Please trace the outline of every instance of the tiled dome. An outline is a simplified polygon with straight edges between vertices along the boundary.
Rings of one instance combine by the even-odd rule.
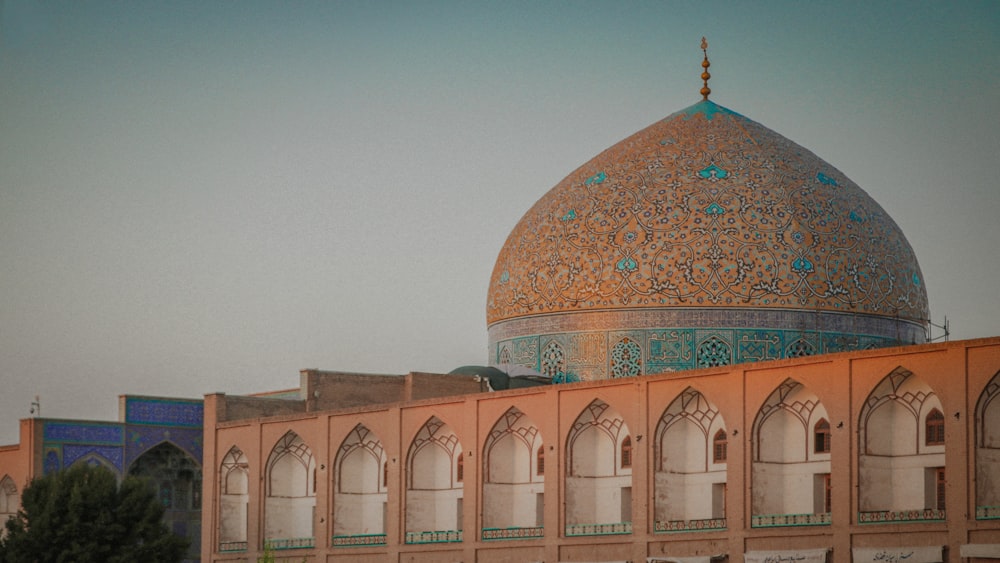
[[[705,99],[621,141],[577,169],[547,193],[519,221],[500,252],[491,278],[487,308],[492,360],[526,364],[547,371],[543,359],[550,342],[562,356],[561,370],[588,379],[849,349],[924,341],[928,313],[926,292],[915,255],[899,228],[878,204],[839,171],[798,144],[743,116]],[[615,347],[626,341],[629,366],[616,371]],[[716,346],[698,358],[699,348],[712,337]]]

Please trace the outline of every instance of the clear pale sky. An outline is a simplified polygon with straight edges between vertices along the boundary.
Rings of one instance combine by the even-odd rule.
[[[37,393],[46,417],[115,419],[119,393],[198,397],[210,392],[244,393],[295,387],[302,367],[384,373],[446,372],[460,365],[486,363],[485,294],[494,260],[509,231],[532,204],[573,169],[624,137],[700,99],[700,37],[708,36],[714,101],[758,121],[818,154],[865,189],[900,225],[921,261],[934,322],[951,321],[953,339],[1000,335],[1000,2],[368,2],[0,2],[0,444],[17,442],[17,425]]]

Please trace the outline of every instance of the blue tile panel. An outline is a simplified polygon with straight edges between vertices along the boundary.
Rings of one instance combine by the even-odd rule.
[[[130,424],[153,424],[165,426],[176,426],[180,427],[201,428],[203,423],[203,403],[199,401],[190,401],[133,397],[126,397],[126,422]]]

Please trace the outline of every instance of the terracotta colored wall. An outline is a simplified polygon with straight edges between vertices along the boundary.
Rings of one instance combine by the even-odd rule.
[[[633,378],[506,391],[216,424],[211,415],[218,396],[206,397],[205,470],[203,558],[206,562],[254,558],[261,541],[262,504],[262,469],[274,444],[287,430],[298,432],[317,456],[316,549],[287,551],[284,555],[316,561],[559,561],[642,560],[651,555],[693,556],[725,553],[735,563],[744,551],[831,548],[830,562],[850,563],[852,547],[945,546],[945,560],[957,563],[959,546],[966,543],[1000,543],[1000,520],[975,520],[974,421],[975,404],[989,381],[1000,371],[1000,337],[840,354]],[[928,383],[939,397],[946,416],[947,522],[857,524],[858,422],[863,403],[876,384],[900,366]],[[829,464],[834,487],[831,525],[751,528],[751,427],[762,403],[788,377],[804,385],[817,395],[829,414],[833,445]],[[690,385],[718,407],[729,435],[727,474],[727,530],[653,533],[653,439],[660,415]],[[632,534],[620,536],[564,537],[564,482],[567,432],[584,408],[597,398],[621,412],[633,437],[632,493]],[[546,472],[543,539],[480,541],[483,444],[498,418],[514,406],[534,421],[544,441]],[[459,436],[465,457],[463,542],[450,544],[404,545],[405,463],[410,442],[431,415],[447,423]],[[389,467],[387,546],[331,548],[332,463],[342,440],[360,422],[377,435],[386,450]],[[209,477],[232,444],[241,447],[250,460],[249,552],[229,555],[213,554],[218,479]]]

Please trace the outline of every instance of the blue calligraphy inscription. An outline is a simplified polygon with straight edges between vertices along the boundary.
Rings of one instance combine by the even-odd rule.
[[[108,444],[121,444],[124,438],[123,429],[120,425],[103,425],[83,423],[59,423],[47,422],[43,434],[46,441]]]

